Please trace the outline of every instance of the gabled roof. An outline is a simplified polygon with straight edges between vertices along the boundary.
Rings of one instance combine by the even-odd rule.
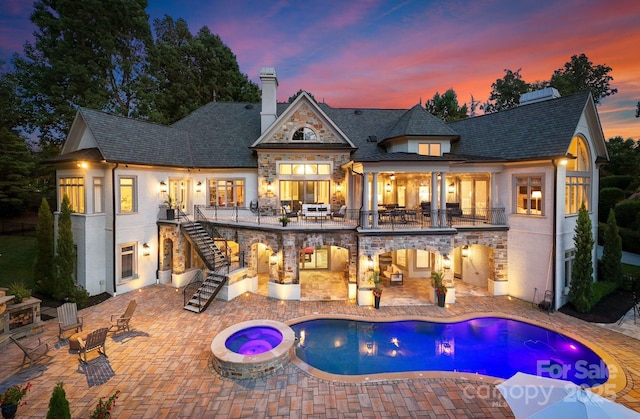
[[[421,105],[417,104],[412,108],[405,112],[390,129],[385,136],[385,140],[397,137],[410,136],[457,136],[457,134],[452,130],[442,121],[428,112]]]
[[[127,118],[85,108],[80,108],[79,112],[97,142],[98,149],[106,161],[135,164],[152,164],[161,166],[192,167],[193,163],[190,153],[189,136],[186,131],[151,123]],[[175,150],[183,150],[177,154]]]
[[[504,111],[461,120],[449,123],[449,127],[460,135],[461,140],[453,145],[451,154],[510,160],[540,159],[564,156],[568,149],[584,110],[590,100],[590,92],[582,92],[573,95],[520,106]]]

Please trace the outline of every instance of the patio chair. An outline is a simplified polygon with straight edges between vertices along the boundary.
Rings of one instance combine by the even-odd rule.
[[[98,353],[103,355],[107,358],[105,344],[106,338],[109,328],[104,327],[96,330],[90,333],[84,341],[81,337],[77,340],[80,348],[78,354],[81,361],[87,362],[87,353],[93,351],[98,351]]]
[[[332,220],[333,219],[338,218],[344,219],[346,212],[346,205],[342,205],[339,210],[340,211],[334,212],[331,215]]]
[[[46,357],[50,346],[46,343],[43,343],[39,337],[37,344],[28,346],[21,343],[15,335],[10,336],[10,338],[23,352],[23,358],[21,368],[24,366],[28,358],[29,362],[29,368],[31,368],[32,364],[41,358]]]
[[[75,333],[82,331],[83,323],[82,317],[78,317],[77,312],[77,307],[76,303],[65,303],[57,308],[57,312],[59,328],[59,338],[63,339],[65,331],[71,330],[75,330]]]
[[[291,210],[289,206],[285,205],[286,206],[282,206],[282,215],[287,217],[290,220],[294,218],[297,220],[298,220],[298,212],[293,210]]]
[[[120,315],[116,314],[111,314],[111,325],[109,331],[115,329],[114,333],[118,333],[120,331],[130,331],[130,321],[134,313],[137,306],[136,300],[131,300],[128,305],[124,313]]]

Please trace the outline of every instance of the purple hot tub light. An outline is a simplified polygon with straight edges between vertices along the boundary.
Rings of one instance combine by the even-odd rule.
[[[228,349],[239,354],[246,355],[257,355],[271,350],[279,345],[283,339],[282,333],[275,328],[262,326],[257,326],[244,329],[234,333],[226,340],[225,345]]]

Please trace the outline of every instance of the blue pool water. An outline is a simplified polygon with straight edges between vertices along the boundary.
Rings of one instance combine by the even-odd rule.
[[[291,325],[296,335],[296,356],[313,367],[329,373],[344,375],[357,375],[396,372],[425,371],[449,371],[481,374],[506,379],[519,371],[537,375],[568,380],[580,385],[596,386],[608,380],[608,370],[605,363],[590,348],[566,336],[542,327],[515,320],[490,317],[483,317],[452,323],[440,323],[412,320],[388,322],[372,322],[338,319],[315,319]]]

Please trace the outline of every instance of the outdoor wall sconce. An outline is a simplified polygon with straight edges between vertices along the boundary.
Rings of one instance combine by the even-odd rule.
[[[368,256],[367,265],[369,271],[373,271],[374,264],[373,260],[371,256]]]
[[[149,256],[151,254],[151,250],[149,245],[146,243],[144,243],[142,247],[143,247],[143,256]]]
[[[163,193],[167,193],[168,190],[167,187],[166,183],[164,181],[160,181],[159,186],[160,192]]]
[[[451,268],[451,261],[448,256],[448,255],[445,254],[443,257],[443,261],[442,261],[444,269],[448,270],[449,269]]]
[[[267,187],[267,195],[269,196],[273,194],[273,189],[272,182],[268,182]]]
[[[82,169],[87,169],[88,167],[88,163],[83,161],[81,161],[77,163],[77,166]]]
[[[464,245],[462,248],[461,253],[462,257],[468,257],[470,254],[470,249],[468,245]]]
[[[455,192],[455,187],[454,183],[450,183],[448,186],[448,191],[451,195],[452,194]]]
[[[270,256],[270,264],[272,265],[276,265],[277,263],[277,255],[276,253],[272,253]]]
[[[202,190],[202,182],[200,181],[198,181],[197,185],[196,183],[196,188],[195,188],[197,193],[200,193]]]
[[[389,193],[391,192],[392,188],[391,189],[391,184],[389,183],[387,183],[386,188],[386,192]]]
[[[393,181],[395,180],[395,174],[392,173],[390,176],[390,180]]]
[[[336,185],[335,189],[337,193],[340,193],[342,191],[342,187],[341,184],[336,184]]]

